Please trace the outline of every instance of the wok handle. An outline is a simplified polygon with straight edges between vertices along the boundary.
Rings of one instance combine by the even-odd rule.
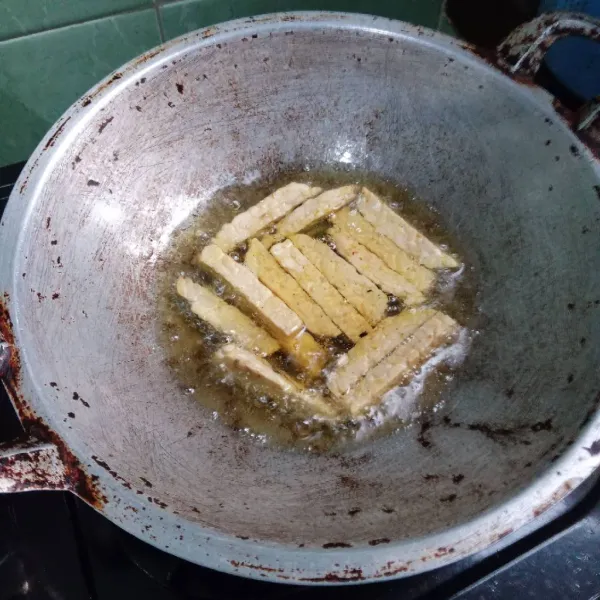
[[[56,489],[65,491],[71,487],[66,467],[61,458],[58,447],[51,443],[43,442],[31,437],[19,439],[0,445],[0,493],[7,493],[24,491]]]
[[[553,43],[559,39],[572,36],[582,37],[593,41],[600,42],[600,20],[585,14],[565,12],[554,12],[544,14],[518,27],[498,46],[497,51],[498,62],[512,77],[522,80],[533,80],[543,61],[545,55]],[[600,97],[597,97],[582,108],[574,118],[575,129],[580,132],[589,128],[600,116]]]
[[[507,71],[514,77],[533,79],[540,67],[546,53],[554,42],[561,38],[573,36],[581,37],[600,42],[600,21],[586,14],[563,12],[545,13],[517,28],[497,47],[498,60]]]

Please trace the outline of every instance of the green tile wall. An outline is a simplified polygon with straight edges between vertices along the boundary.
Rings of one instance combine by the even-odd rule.
[[[27,159],[45,133],[66,109],[99,80],[125,62],[164,41],[193,30],[229,19],[271,12],[295,10],[332,10],[369,13],[399,19],[452,33],[452,28],[443,15],[442,0],[124,0],[0,0],[0,166]]]
[[[358,12],[394,18],[429,27],[436,28],[439,22],[442,0],[397,0],[393,1],[353,0],[247,0],[243,2],[229,2],[222,0],[182,0],[159,7],[165,37],[169,39],[195,29],[230,19],[274,12],[297,10],[321,10]]]

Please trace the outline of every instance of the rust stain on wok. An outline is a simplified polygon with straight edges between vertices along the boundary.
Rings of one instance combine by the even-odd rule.
[[[79,460],[74,456],[60,436],[44,423],[29,407],[21,392],[21,365],[19,352],[15,340],[12,323],[7,305],[9,298],[5,292],[0,302],[0,338],[7,342],[11,349],[11,353],[8,371],[2,379],[8,394],[17,410],[24,429],[31,436],[43,442],[47,442],[56,446],[60,460],[64,466],[64,473],[61,483],[49,481],[45,473],[34,468],[29,470],[29,474],[37,475],[33,481],[29,477],[27,487],[37,486],[49,488],[58,487],[71,490],[91,505],[100,508],[106,503],[107,499],[98,488],[94,480],[85,471]],[[3,470],[13,468],[12,476],[18,482],[19,474],[15,469],[14,462],[16,458],[8,457],[8,463],[4,462],[0,463]],[[33,453],[26,459],[34,463],[41,459]]]
[[[549,499],[535,507],[532,512],[534,517],[538,517],[552,506],[564,498],[574,487],[571,482],[567,480],[551,495]]]
[[[70,116],[60,123],[44,147],[44,150],[48,150],[49,148],[53,147],[55,143],[58,138],[62,133],[66,125],[71,118]]]

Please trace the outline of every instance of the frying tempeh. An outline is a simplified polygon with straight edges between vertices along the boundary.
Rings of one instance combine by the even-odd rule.
[[[272,254],[283,268],[291,275],[316,303],[320,305],[324,311],[332,320],[354,343],[371,330],[370,325],[339,293],[318,270],[293,244],[289,239],[274,246],[271,250]]]
[[[435,276],[431,271],[414,260],[403,250],[387,237],[376,232],[374,227],[356,210],[346,207],[330,217],[335,225],[381,259],[386,265],[401,275],[418,289],[423,292],[427,292],[433,285]]]
[[[388,297],[376,287],[369,279],[358,273],[354,267],[335,253],[327,244],[303,234],[296,234],[289,237],[293,243],[341,294],[353,306],[373,325],[377,324],[384,316],[387,308]]]
[[[320,345],[307,331],[290,338],[280,338],[279,341],[283,349],[293,360],[296,364],[312,378],[317,377],[321,372],[329,358],[327,350]]]
[[[232,337],[245,348],[263,355],[269,355],[279,350],[280,346],[276,340],[235,307],[228,304],[210,290],[194,282],[189,278],[180,277],[177,281],[177,293],[188,301],[193,312],[217,330]]]
[[[327,231],[335,243],[337,251],[361,273],[367,277],[385,291],[402,299],[409,305],[416,305],[424,302],[425,298],[419,290],[400,275],[391,269],[379,258],[349,236],[336,227]]]
[[[236,377],[236,382],[243,387],[251,386],[275,400],[281,402],[288,402],[293,408],[307,414],[328,417],[335,416],[337,411],[327,400],[318,394],[303,389],[290,378],[275,371],[267,361],[234,344],[228,344],[219,349],[215,355],[214,359],[218,365],[226,366]]]
[[[374,226],[376,232],[388,237],[399,247],[413,257],[421,264],[431,269],[448,268],[455,268],[460,265],[456,259],[442,250],[386,205],[371,191],[363,186],[357,202],[358,211]]]
[[[199,259],[201,263],[216,273],[245,303],[275,337],[291,337],[300,332],[304,326],[301,320],[283,301],[278,298],[265,286],[258,279],[249,269],[226,254],[217,245],[211,244],[203,249]]]
[[[245,264],[259,279],[265,285],[288,305],[302,320],[306,325],[307,329],[316,335],[322,336],[335,337],[341,334],[340,330],[323,311],[320,306],[315,303],[298,284],[278,263],[266,248],[256,239],[252,239],[249,243],[248,250],[245,257]]]
[[[458,331],[458,324],[450,317],[441,313],[437,313],[419,328],[405,341],[361,379],[351,392],[344,397],[352,415],[356,416],[379,399],[387,392],[405,380],[413,370],[419,367],[437,348],[447,344]]]
[[[274,192],[249,209],[235,217],[230,223],[223,225],[212,242],[220,247],[224,252],[228,252],[246,240],[277,221],[306,200],[321,193],[322,189],[318,187],[311,187],[305,184],[297,183],[290,183]]]
[[[436,311],[432,309],[423,309],[421,310],[407,310],[397,315],[385,319],[377,326],[373,332],[363,338],[345,355],[339,360],[338,365],[327,377],[327,385],[334,396],[340,396],[349,392],[359,379],[380,362],[424,323],[435,315]]]
[[[281,220],[277,225],[275,233],[266,236],[261,240],[267,249],[275,243],[280,241],[294,233],[301,232],[325,217],[329,214],[338,210],[352,201],[356,198],[359,190],[358,185],[350,185],[326,191],[315,197],[309,199]]]

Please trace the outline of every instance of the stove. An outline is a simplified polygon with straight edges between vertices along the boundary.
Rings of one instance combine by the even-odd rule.
[[[147,600],[225,600],[243,598],[247,600],[311,599],[428,600],[480,600],[539,598],[546,600],[600,600],[600,482],[592,479],[529,525],[503,539],[494,546],[476,555],[431,572],[391,582],[329,588],[282,585],[244,579],[197,566],[167,554],[124,532],[71,494],[53,491],[0,495],[0,600],[116,600],[136,598]],[[0,442],[10,441],[24,432],[4,390],[0,387]],[[22,163],[0,169],[0,216],[22,167]]]

